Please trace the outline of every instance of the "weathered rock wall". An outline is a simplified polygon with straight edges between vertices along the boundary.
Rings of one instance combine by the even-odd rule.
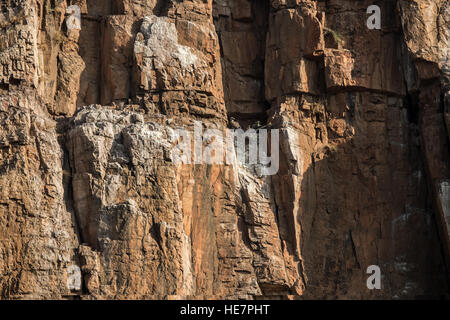
[[[224,298],[436,298],[448,295],[450,232],[449,2],[443,0],[381,1],[382,30],[368,30],[366,9],[373,1],[231,0],[101,0],[3,0],[0,11],[0,297],[4,299],[48,298],[123,299]],[[177,164],[170,157],[175,129],[182,127],[192,128],[195,120],[222,133],[228,128],[268,128],[280,130],[280,166],[276,175],[262,176],[257,167],[239,164]],[[378,264],[382,273],[382,290],[368,290],[366,268]],[[67,6],[76,5],[81,9],[81,30],[66,28]],[[67,284],[72,266],[79,266],[82,276],[81,290],[71,290]]]

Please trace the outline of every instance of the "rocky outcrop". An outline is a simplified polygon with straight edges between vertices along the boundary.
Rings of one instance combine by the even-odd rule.
[[[447,296],[450,259],[449,78],[449,1],[389,0],[381,4],[381,30],[367,28],[367,10],[372,1],[246,0],[188,0],[182,1],[6,0],[0,7],[0,267],[0,297],[4,299],[150,299],[365,298],[437,298]],[[279,129],[279,171],[265,176],[259,164],[243,164],[234,155],[231,162],[210,164],[204,162],[180,163],[173,159],[174,146],[181,142],[177,130],[199,128],[204,131],[210,129],[225,134],[228,129]],[[380,266],[383,288],[371,291],[366,285],[368,265]],[[66,27],[68,5],[78,5],[81,13],[81,29]],[[69,285],[75,276],[81,279],[81,287]],[[215,142],[204,138],[204,149]]]

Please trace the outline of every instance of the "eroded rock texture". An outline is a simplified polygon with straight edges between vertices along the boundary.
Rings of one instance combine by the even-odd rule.
[[[1,0],[0,25],[0,297],[4,299],[51,298],[58,299],[293,298],[438,298],[448,296],[450,256],[450,121],[449,2],[444,0],[330,1],[297,0]],[[280,129],[280,168],[275,175],[261,176],[256,167],[240,164],[177,164],[170,157],[175,129],[193,126],[196,120],[223,133],[228,127]],[[381,7],[381,30],[368,30],[366,8],[375,3]],[[382,273],[382,289],[368,290],[366,268],[378,264]],[[81,8],[81,30],[67,28],[65,21],[70,4]],[[82,283],[79,291],[67,285],[74,265],[81,269]]]

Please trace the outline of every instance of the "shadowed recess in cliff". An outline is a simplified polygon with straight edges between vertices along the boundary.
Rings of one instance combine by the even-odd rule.
[[[242,185],[244,209],[244,218],[241,227],[246,234],[243,238],[253,255],[253,262],[259,287],[265,297],[283,297],[287,295],[297,295],[305,298],[382,297],[386,295],[398,298],[443,298],[448,290],[445,267],[436,225],[438,216],[430,200],[424,165],[420,157],[421,149],[417,124],[409,120],[409,111],[402,98],[385,94],[358,91],[332,94],[326,100],[313,96],[303,95],[284,97],[280,110],[274,107],[275,116],[270,118],[272,126],[281,130],[281,155],[279,173],[268,180],[262,179],[261,192],[269,186],[271,203],[268,207],[258,196],[258,178],[249,176]],[[378,264],[383,271],[383,291],[370,291],[366,286],[366,267]],[[411,251],[411,244],[425,249]]]
[[[219,36],[223,74],[223,82],[226,106],[229,117],[238,122],[244,127],[257,121],[265,123],[267,119],[266,113],[268,106],[264,96],[264,68],[266,39],[270,6],[269,1],[225,1],[213,1],[213,13],[215,28]]]

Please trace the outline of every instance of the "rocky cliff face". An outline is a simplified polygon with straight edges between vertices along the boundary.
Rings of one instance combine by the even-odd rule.
[[[4,299],[48,298],[121,299],[228,298],[436,298],[448,295],[450,254],[450,82],[450,3],[445,0],[388,0],[384,1],[316,0],[1,0],[0,21],[0,297]],[[279,129],[280,167],[274,175],[261,175],[257,167],[234,161],[228,164],[175,163],[169,155],[173,146],[174,129],[194,126],[194,121],[220,132],[239,127]],[[376,3],[381,9],[381,30],[367,28],[366,8]],[[375,264],[381,269],[381,290],[368,290],[366,268]],[[68,6],[77,4],[81,13],[81,28],[67,28]],[[79,269],[81,276],[81,288],[68,285]]]

